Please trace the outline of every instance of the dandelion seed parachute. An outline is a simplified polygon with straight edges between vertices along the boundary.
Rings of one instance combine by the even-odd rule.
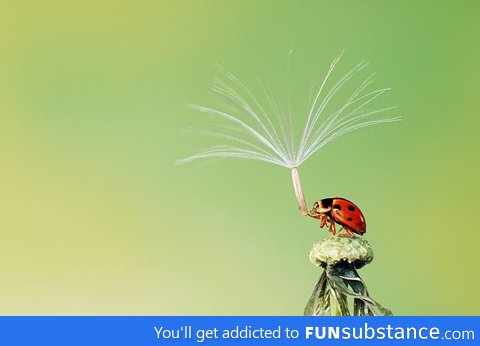
[[[230,124],[232,128],[219,131],[199,131],[199,135],[213,136],[223,141],[220,144],[206,149],[197,153],[176,161],[177,164],[184,164],[198,159],[215,158],[238,158],[258,160],[291,169],[294,189],[300,212],[307,216],[305,201],[298,171],[299,167],[326,144],[346,134],[367,126],[399,121],[401,117],[379,117],[377,116],[395,108],[391,107],[368,110],[366,106],[391,89],[385,88],[367,91],[372,82],[373,75],[368,76],[340,106],[327,113],[327,106],[332,106],[331,102],[334,96],[351,81],[353,77],[368,65],[362,61],[342,77],[327,91],[327,85],[336,66],[342,57],[343,51],[332,62],[314,97],[308,112],[305,117],[305,122],[300,136],[294,135],[290,103],[287,116],[282,116],[274,100],[265,92],[269,105],[268,110],[247,86],[236,77],[221,66],[216,66],[224,78],[216,80],[212,90],[230,104],[234,110],[229,112],[198,105],[190,105],[194,109],[223,120]]]

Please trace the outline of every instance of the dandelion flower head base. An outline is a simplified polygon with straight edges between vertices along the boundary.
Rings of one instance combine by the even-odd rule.
[[[373,252],[367,241],[358,237],[348,238],[332,236],[315,244],[309,256],[313,264],[325,268],[304,310],[304,315],[311,316],[346,316],[351,315],[370,316],[375,315],[379,316],[392,315],[391,311],[370,297],[364,282],[356,270],[373,261]]]
[[[352,264],[358,269],[373,261],[374,253],[367,240],[357,237],[350,238],[337,236],[331,236],[315,243],[309,254],[310,261],[315,265],[327,268],[335,265],[342,261]]]

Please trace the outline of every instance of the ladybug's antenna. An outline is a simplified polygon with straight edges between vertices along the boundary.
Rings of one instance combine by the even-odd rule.
[[[297,167],[292,167],[291,170],[292,178],[295,194],[298,204],[300,213],[305,216],[309,215],[308,214],[305,200],[301,183],[300,178]]]

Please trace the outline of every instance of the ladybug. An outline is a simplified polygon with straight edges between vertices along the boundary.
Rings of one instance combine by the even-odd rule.
[[[330,221],[329,231],[334,235],[336,234],[335,222],[341,225],[348,234],[339,234],[339,236],[348,237],[354,237],[354,233],[362,235],[366,232],[366,223],[362,212],[354,203],[346,199],[339,197],[332,198],[326,198],[315,202],[312,209],[308,215],[321,221],[320,228],[324,227]]]

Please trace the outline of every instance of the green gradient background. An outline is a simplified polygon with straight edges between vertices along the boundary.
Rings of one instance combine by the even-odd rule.
[[[404,122],[365,129],[333,142],[300,168],[309,205],[316,199],[334,195],[348,196],[362,207],[370,228],[366,236],[375,250],[376,260],[361,271],[372,295],[398,315],[479,314],[479,250],[478,213],[480,190],[480,99],[479,95],[480,67],[480,3],[367,1],[190,1],[186,2],[128,1],[11,1],[0,4],[0,314],[230,314],[300,315],[321,271],[311,265],[306,255],[314,241],[327,234],[314,221],[299,217],[288,170],[254,161],[227,160],[205,165],[173,166],[174,160],[194,152],[199,139],[182,135],[181,130],[206,118],[184,107],[189,102],[213,105],[218,101],[209,91],[216,61],[249,82],[261,71],[267,79],[284,72],[289,48],[294,47],[293,65],[297,64],[297,84],[307,87],[324,73],[333,57],[346,47],[339,74],[365,58],[370,62],[369,72],[377,72],[375,85],[394,89],[381,105],[396,104]]]

